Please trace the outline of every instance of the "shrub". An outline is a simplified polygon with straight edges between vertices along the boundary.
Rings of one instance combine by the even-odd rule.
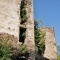
[[[7,40],[3,39],[5,40],[0,39],[0,60],[11,60],[12,53],[10,52],[12,52],[11,49],[11,44],[9,44],[8,45]]]
[[[60,55],[58,55],[58,60],[60,60]]]
[[[40,30],[38,26],[38,21],[35,20],[34,25],[34,29],[35,39],[35,43],[39,53],[42,55],[44,53],[45,45],[45,33],[44,33],[41,31]]]
[[[20,53],[26,55],[24,54],[28,53],[27,47],[24,45],[20,45]]]
[[[0,38],[0,60],[17,60],[19,58],[23,56],[27,58],[28,56],[28,51],[25,45],[21,44],[23,45],[19,44],[21,45],[17,44],[19,45],[15,44],[18,46],[13,46],[10,40],[9,40],[5,38]]]
[[[29,54],[27,49],[25,45],[21,44],[23,45],[18,46],[21,48],[17,49],[14,49],[13,55],[12,56],[12,60],[18,60],[22,58],[28,59]]]

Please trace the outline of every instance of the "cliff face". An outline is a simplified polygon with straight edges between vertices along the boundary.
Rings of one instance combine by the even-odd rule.
[[[45,39],[46,37],[45,42],[45,48],[44,57],[49,59],[50,60],[57,60],[57,54],[56,43],[55,39],[54,30],[53,28],[48,28],[44,27],[40,30],[44,32],[45,32]]]

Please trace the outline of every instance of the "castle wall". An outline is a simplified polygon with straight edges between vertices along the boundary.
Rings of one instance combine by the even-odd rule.
[[[35,47],[34,34],[34,22],[33,9],[33,0],[28,0],[27,9],[27,19],[28,17],[27,24],[27,34],[26,32],[27,37],[25,43],[27,44],[30,54],[30,58],[31,60],[35,60]]]
[[[0,0],[0,33],[7,33],[16,37],[17,37],[18,41],[19,39],[19,33],[21,32],[20,29],[21,26],[25,26],[23,24],[20,24],[21,20],[20,11],[21,1],[23,0]],[[26,38],[24,43],[27,47],[29,51],[30,54],[29,55],[30,60],[35,60],[35,48],[34,35],[34,23],[33,10],[33,2],[32,1],[34,0],[26,0],[27,2],[26,11],[27,17],[27,21],[25,27],[26,29]]]
[[[50,60],[57,60],[57,54],[56,43],[55,39],[54,30],[53,28],[47,28],[45,27],[41,29],[42,31],[46,33],[45,36],[46,40],[45,38],[45,48],[44,57],[49,59]]]
[[[20,7],[20,0],[0,0],[0,33],[7,33],[13,35],[18,38],[19,38],[19,23],[20,21],[19,19],[20,15],[19,17],[20,13],[20,9],[19,11]]]
[[[34,34],[34,22],[33,9],[33,0],[25,0],[27,4],[26,6],[26,10],[27,20],[25,24],[26,31],[26,38],[24,43],[27,47],[29,51],[30,55],[29,53],[29,59],[31,60],[35,60],[35,47]],[[23,25],[24,25],[24,24],[20,24]]]

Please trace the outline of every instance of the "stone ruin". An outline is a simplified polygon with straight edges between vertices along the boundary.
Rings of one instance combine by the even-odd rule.
[[[35,49],[34,34],[34,24],[33,9],[33,0],[0,0],[0,36],[4,36],[4,34],[7,38],[11,39],[14,38],[14,39],[16,43],[16,44],[23,43],[27,46],[28,49],[30,54],[29,55],[30,59],[28,60],[35,60]],[[45,41],[46,45],[44,46],[46,46],[44,56],[45,57],[51,60],[57,60],[56,46],[54,34],[53,28],[50,29],[44,28],[41,30],[46,32],[46,40]],[[23,14],[27,14],[25,16],[26,18],[25,19],[27,20],[22,23],[22,18],[21,14],[22,16],[21,8],[22,10],[23,1],[26,3],[24,7],[25,7],[25,11],[27,11]],[[23,37],[22,35],[23,33]]]
[[[35,48],[34,35],[34,23],[33,19],[34,21],[33,14],[33,3],[32,5],[33,1],[31,0],[0,0],[0,35],[3,35],[1,34],[8,36],[6,35],[7,33],[10,38],[10,34],[13,38],[16,38],[17,42],[18,45],[20,43],[18,42],[24,43],[27,47],[29,51],[30,55],[29,53],[30,60],[35,60]],[[21,16],[22,12],[21,14],[21,10],[23,7],[22,8],[20,7],[24,4],[22,3],[25,3],[26,19],[26,21],[22,23],[21,23],[22,21],[21,18],[22,20]],[[20,35],[23,34],[24,32],[25,36]],[[22,36],[22,40],[21,38]],[[23,2],[23,1],[24,1],[25,2]]]
[[[48,28],[44,26],[41,28],[41,31],[45,33],[45,50],[43,56],[44,57],[48,59],[46,60],[57,60],[57,52],[56,43],[55,39],[56,41],[55,37],[54,28],[53,27],[49,28]]]

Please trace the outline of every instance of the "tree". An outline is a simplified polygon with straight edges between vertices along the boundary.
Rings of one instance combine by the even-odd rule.
[[[41,31],[40,30],[38,26],[40,24],[38,22],[40,21],[35,20],[34,24],[34,28],[35,40],[36,47],[38,48],[38,51],[41,55],[45,47],[45,33],[44,33]]]

